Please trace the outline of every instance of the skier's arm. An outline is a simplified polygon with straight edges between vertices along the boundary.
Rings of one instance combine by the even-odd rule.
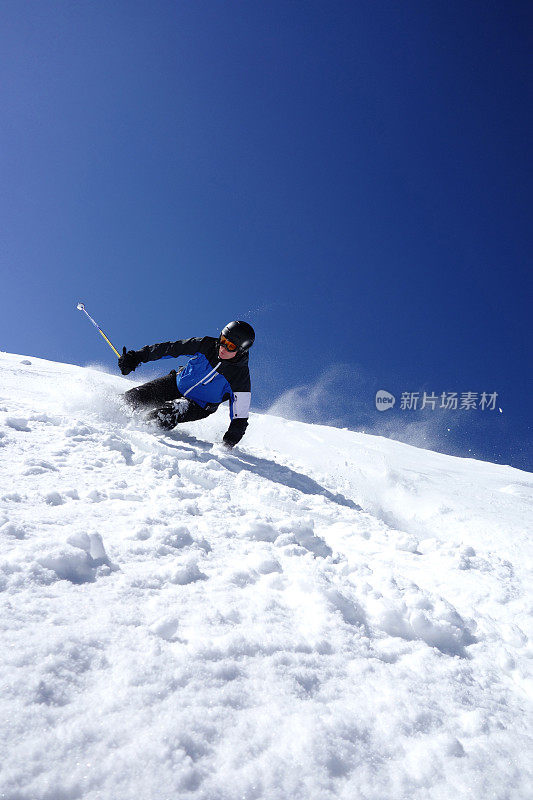
[[[248,417],[251,397],[251,393],[249,392],[236,392],[230,400],[230,414],[231,422],[223,438],[224,444],[229,447],[233,447],[241,440],[245,433],[248,423]]]
[[[139,364],[166,358],[177,357],[181,355],[193,355],[199,352],[207,352],[210,342],[215,341],[209,337],[196,337],[188,339],[162,343],[147,346],[137,351],[131,350],[126,352],[125,346],[123,355],[119,357],[118,364],[122,374],[126,375],[137,368]]]
[[[138,351],[136,351],[139,359],[139,363],[144,363],[170,357],[174,358],[183,355],[193,355],[204,350],[207,337],[196,337],[187,339],[161,343],[146,346]]]

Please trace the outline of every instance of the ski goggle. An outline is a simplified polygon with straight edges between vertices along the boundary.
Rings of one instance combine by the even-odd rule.
[[[224,347],[228,352],[234,352],[238,349],[236,345],[227,339],[222,334],[219,341],[220,345]]]

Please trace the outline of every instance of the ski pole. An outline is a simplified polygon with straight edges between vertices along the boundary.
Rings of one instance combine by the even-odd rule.
[[[102,336],[118,357],[120,357],[119,353],[95,321],[90,315],[85,308],[83,303],[79,302],[77,305],[77,309],[83,311]]]

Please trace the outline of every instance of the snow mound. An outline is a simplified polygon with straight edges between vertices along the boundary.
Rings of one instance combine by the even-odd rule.
[[[228,421],[226,411],[161,435],[124,407],[119,396],[135,382],[99,371],[0,353],[0,628],[3,642],[1,664],[0,797],[27,800],[70,798],[221,800],[478,800],[533,797],[531,702],[531,548],[527,538],[533,494],[533,476],[511,468],[441,455],[377,437],[255,414],[243,443],[230,454],[219,446]]]

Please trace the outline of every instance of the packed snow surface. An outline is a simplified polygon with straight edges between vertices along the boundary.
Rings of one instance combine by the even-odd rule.
[[[208,419],[162,434],[124,407],[119,394],[143,379],[142,367],[131,380],[97,371],[11,354],[0,354],[0,596],[1,600],[0,797],[12,800],[373,800],[528,800],[532,797],[531,552],[526,533],[532,518],[533,476],[514,468],[436,454],[377,437],[253,413],[242,445],[228,453],[219,444],[229,420],[225,407]]]

